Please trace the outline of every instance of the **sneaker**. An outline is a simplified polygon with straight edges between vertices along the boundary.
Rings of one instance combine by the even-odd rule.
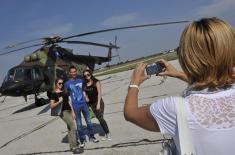
[[[92,135],[89,139],[89,141],[91,141],[95,143],[98,143],[100,141],[97,139],[93,136]]]
[[[71,150],[73,153],[74,154],[80,154],[84,152],[84,150],[85,149],[81,148],[75,147],[77,148],[71,148]]]
[[[112,140],[111,135],[112,134],[108,133],[102,138],[103,141],[107,140],[111,141]]]
[[[106,134],[107,141],[108,140],[112,140],[111,135],[109,132],[108,134]]]
[[[85,146],[85,142],[84,141],[79,144],[79,148],[84,148]]]

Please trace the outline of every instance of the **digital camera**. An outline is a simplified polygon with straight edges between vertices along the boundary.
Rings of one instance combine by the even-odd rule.
[[[156,75],[161,72],[162,72],[165,67],[165,65],[163,63],[157,62],[146,66],[146,71],[147,75],[151,75],[155,74]]]

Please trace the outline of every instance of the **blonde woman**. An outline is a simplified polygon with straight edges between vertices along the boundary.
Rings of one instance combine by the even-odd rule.
[[[68,94],[64,90],[64,86],[63,88],[64,83],[63,79],[58,78],[58,79],[55,80],[55,86],[53,92],[51,93],[50,100],[50,105],[51,109],[52,109],[62,104],[62,113],[60,117],[61,117],[66,124],[67,125],[68,133],[68,137],[70,148],[71,151],[75,154],[79,154],[83,152],[83,149],[79,148],[77,143],[76,132],[76,127],[74,122],[75,116],[73,109],[70,102]]]
[[[164,63],[166,70],[159,75],[162,76],[169,76],[179,78],[187,82],[190,86],[185,91],[183,96],[187,114],[187,120],[190,134],[195,150],[198,155],[225,155],[234,154],[235,150],[234,146],[235,142],[235,88],[234,84],[235,80],[234,66],[235,54],[235,33],[233,28],[227,23],[217,18],[205,18],[193,22],[186,27],[182,34],[178,50],[178,54],[179,62],[184,72],[176,70],[170,63],[163,60],[160,62]],[[138,107],[138,86],[149,77],[144,72],[146,64],[141,64],[134,70],[131,85],[136,85],[136,87],[130,87],[126,99],[124,110],[124,115],[126,119],[145,129],[171,135],[176,143],[178,154],[180,154],[178,129],[177,130],[176,106],[175,97],[173,96],[158,100],[149,106],[143,107]]]

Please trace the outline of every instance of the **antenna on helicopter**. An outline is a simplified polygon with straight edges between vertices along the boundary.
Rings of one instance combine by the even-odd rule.
[[[119,59],[119,64],[121,61],[121,59],[118,49],[115,50]],[[115,35],[115,43],[114,41],[115,45],[116,47],[117,39],[117,35]]]
[[[119,58],[119,63],[121,60],[120,55],[118,51],[118,48],[116,48],[115,51],[116,51],[116,55],[111,56],[110,58],[117,57]],[[117,36],[115,36],[114,44],[113,45],[110,41],[109,45],[112,46],[118,46],[116,45],[117,43]],[[110,50],[111,52],[111,49]]]

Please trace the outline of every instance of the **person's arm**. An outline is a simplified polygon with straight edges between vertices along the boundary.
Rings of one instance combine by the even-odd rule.
[[[165,60],[163,59],[162,59],[159,61],[165,65],[165,71],[158,74],[160,76],[168,76],[177,78],[186,82],[188,82],[188,78],[184,72],[182,71],[177,70],[174,66]]]
[[[83,94],[87,103],[88,102],[90,101],[88,97],[88,96],[84,90],[83,93]]]
[[[82,84],[83,95],[85,99],[86,102],[89,102],[89,98],[86,92],[85,91],[86,84],[84,80],[81,81],[83,81]]]
[[[101,85],[100,81],[97,81],[96,85],[98,94],[97,98],[98,96],[97,103],[96,110],[100,110],[100,106],[101,96]]]
[[[150,107],[148,106],[138,107],[138,92],[139,92],[138,88],[132,87],[130,87],[127,94],[124,107],[124,116],[126,120],[131,122],[143,128],[151,131],[155,131],[159,132],[160,130],[157,123],[150,112]],[[142,82],[151,77],[145,74],[145,70],[146,64],[140,63],[136,68],[133,73],[132,79],[130,84],[139,86]]]
[[[53,109],[54,108],[63,102],[63,98],[61,97],[59,97],[59,101],[57,101],[53,98],[54,99],[50,99],[50,108]]]

